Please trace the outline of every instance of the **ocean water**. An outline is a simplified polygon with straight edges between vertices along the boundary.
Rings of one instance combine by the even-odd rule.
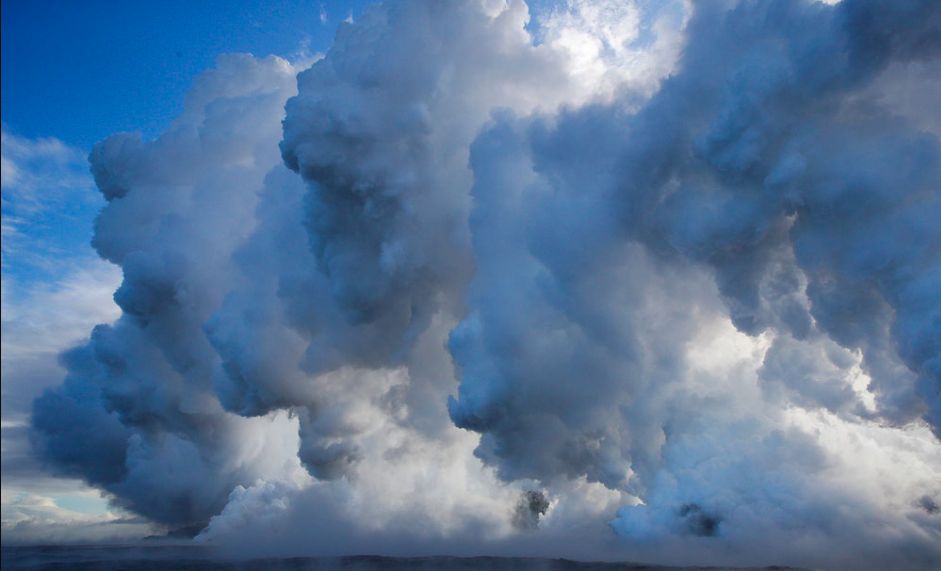
[[[360,556],[325,558],[310,557],[240,560],[221,559],[213,552],[205,548],[149,546],[143,547],[109,546],[41,546],[37,547],[3,546],[1,570],[60,571],[198,571],[444,571],[690,571],[707,570],[718,571],[728,568],[684,567],[656,566],[630,563],[586,562],[558,559],[497,557],[448,557],[444,556],[403,558],[398,557]],[[801,571],[793,568],[770,567],[762,571]],[[761,571],[752,568],[737,571]]]

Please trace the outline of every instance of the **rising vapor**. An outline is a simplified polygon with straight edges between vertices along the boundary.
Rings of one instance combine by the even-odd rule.
[[[96,221],[93,245],[102,257],[123,268],[124,282],[114,294],[123,316],[60,357],[69,376],[34,402],[32,438],[36,450],[57,472],[83,478],[122,506],[170,529],[189,529],[200,540],[244,550],[247,537],[280,553],[494,553],[644,559],[668,563],[939,567],[941,546],[941,111],[905,94],[941,91],[941,2],[848,0],[833,5],[795,0],[723,2],[571,2],[531,20],[525,3],[470,0],[446,3],[390,0],[339,26],[335,43],[321,60],[302,70],[275,56],[225,55],[196,81],[172,126],[155,141],[118,133],[95,146],[90,168],[107,203]]]

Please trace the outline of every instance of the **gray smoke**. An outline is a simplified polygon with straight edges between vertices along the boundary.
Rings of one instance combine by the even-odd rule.
[[[538,490],[527,490],[522,493],[514,509],[513,516],[513,525],[518,528],[524,530],[533,530],[537,528],[541,516],[545,515],[551,504],[543,492]]]

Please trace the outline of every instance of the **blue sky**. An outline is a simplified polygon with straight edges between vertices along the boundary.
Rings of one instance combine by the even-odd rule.
[[[259,56],[274,54],[289,57],[305,50],[315,54],[329,47],[337,22],[359,13],[367,2],[363,0],[319,3],[294,0],[273,4],[254,1],[208,1],[128,2],[93,0],[89,2],[10,0],[2,4],[2,119],[13,130],[24,137],[52,136],[83,149],[118,131],[140,131],[149,138],[159,134],[182,107],[182,96],[197,73],[211,66],[219,53],[246,52]],[[327,19],[321,22],[321,7]]]

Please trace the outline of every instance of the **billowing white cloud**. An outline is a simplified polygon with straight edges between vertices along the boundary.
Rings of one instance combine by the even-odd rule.
[[[96,327],[87,344],[63,354],[67,379],[33,404],[33,434],[39,455],[61,471],[106,491],[116,504],[170,527],[196,527],[199,540],[253,554],[244,538],[282,554],[477,552],[644,559],[676,563],[924,567],[940,559],[939,494],[939,233],[941,152],[929,111],[921,127],[917,100],[905,100],[885,82],[902,64],[938,68],[941,10],[933,3],[847,0],[834,6],[797,1],[725,3],[567,3],[529,27],[526,4],[469,0],[457,2],[386,1],[341,27],[327,55],[301,74],[281,58],[228,55],[197,80],[180,117],[154,142],[120,133],[95,146],[91,170],[107,203],[95,225],[94,248],[124,271],[115,299],[123,312],[115,324]]]

